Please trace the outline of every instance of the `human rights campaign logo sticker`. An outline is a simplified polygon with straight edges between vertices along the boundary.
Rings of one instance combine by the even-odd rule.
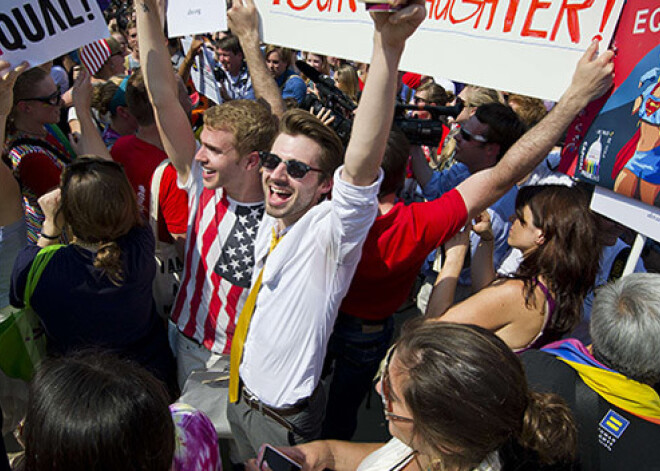
[[[615,442],[619,439],[630,423],[627,419],[610,409],[599,424],[599,443],[610,451]]]

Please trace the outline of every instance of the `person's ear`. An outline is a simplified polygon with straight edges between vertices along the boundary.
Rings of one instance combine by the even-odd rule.
[[[24,101],[18,101],[15,106],[18,110],[23,113],[27,113],[31,111],[31,106],[28,102]]]
[[[120,117],[124,119],[128,119],[132,117],[133,116],[129,111],[127,106],[121,106],[121,105],[116,107],[116,114]]]
[[[497,157],[500,151],[500,145],[496,143],[486,143],[484,147],[484,151],[487,159],[491,161],[493,166],[497,163]]]
[[[245,159],[245,166],[246,170],[252,170],[256,168],[258,169],[260,166],[260,160],[258,151],[254,151],[249,153]]]
[[[328,195],[331,191],[333,186],[333,178],[331,177],[325,177],[320,183],[318,188],[320,195],[318,196],[322,199]]]
[[[542,232],[537,236],[536,240],[536,244],[539,246],[542,246],[545,242],[545,238],[543,233]]]

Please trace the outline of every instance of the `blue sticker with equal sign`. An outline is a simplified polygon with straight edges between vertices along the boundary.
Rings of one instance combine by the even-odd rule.
[[[599,425],[617,438],[621,436],[629,424],[630,422],[626,419],[612,410],[609,411],[602,420]]]

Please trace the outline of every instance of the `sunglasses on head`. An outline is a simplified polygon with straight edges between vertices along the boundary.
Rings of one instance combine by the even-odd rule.
[[[283,161],[286,166],[287,174],[291,177],[297,179],[302,179],[310,171],[315,171],[323,173],[322,169],[314,168],[302,162],[293,159],[285,161],[277,155],[270,152],[260,151],[259,155],[262,168],[272,171],[276,169]]]
[[[467,142],[474,140],[481,143],[488,143],[488,139],[483,136],[471,133],[471,132],[463,128],[460,128],[459,132],[460,132],[462,139]]]
[[[18,101],[36,101],[53,106],[58,105],[61,101],[61,95],[62,95],[60,86],[58,85],[56,91],[49,95],[44,97],[40,97],[26,98]]]
[[[381,366],[380,381],[380,394],[386,419],[394,421],[405,422],[411,423],[415,421],[411,418],[402,416],[393,413],[391,384],[389,374],[389,367],[396,345],[393,345],[387,353],[386,357]]]

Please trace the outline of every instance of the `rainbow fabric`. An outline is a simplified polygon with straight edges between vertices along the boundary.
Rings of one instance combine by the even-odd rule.
[[[620,408],[645,420],[660,425],[660,395],[650,386],[630,379],[598,362],[581,342],[574,339],[567,339],[549,344],[541,350],[552,354],[576,370],[586,385],[608,402]]]

